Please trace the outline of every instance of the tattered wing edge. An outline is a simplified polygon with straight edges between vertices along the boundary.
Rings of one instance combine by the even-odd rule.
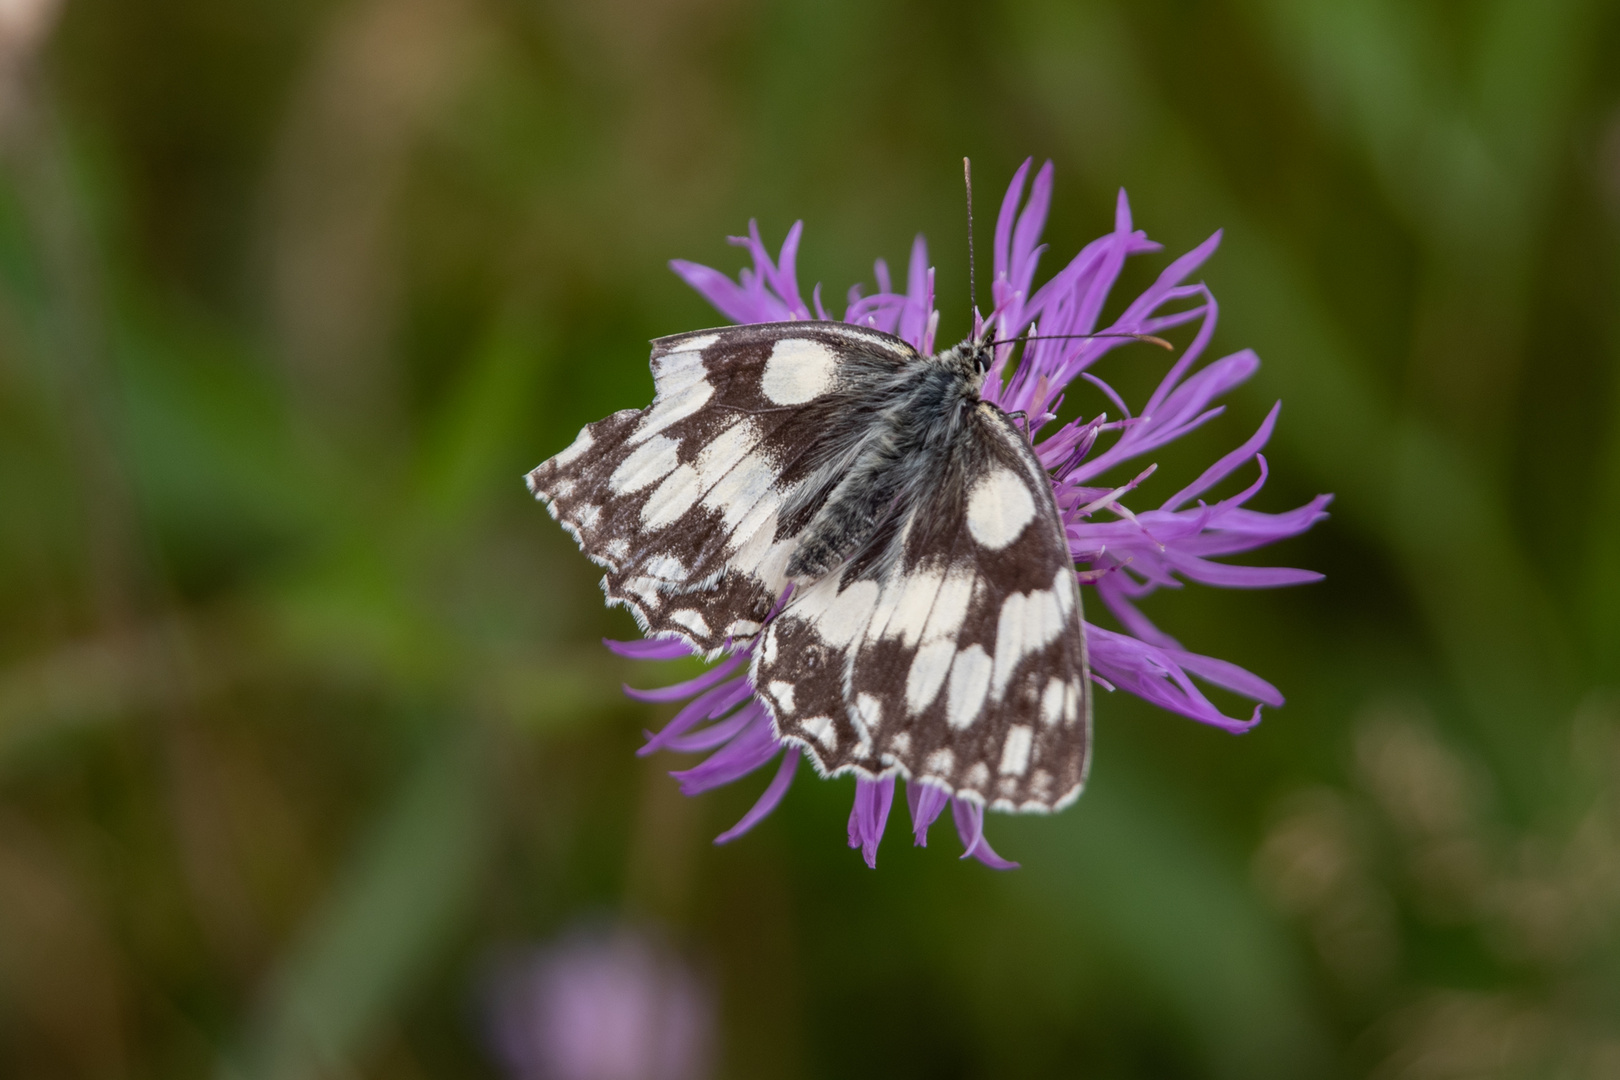
[[[851,774],[870,781],[893,777],[943,791],[952,797],[999,813],[1042,815],[1058,813],[1076,802],[1086,788],[1091,764],[1093,737],[1093,716],[1091,708],[1091,694],[1087,692],[1084,720],[1087,751],[1083,762],[1081,779],[1075,787],[1049,805],[1033,802],[1020,806],[1003,799],[987,802],[983,795],[975,791],[956,791],[930,777],[914,778],[909,769],[898,761],[893,761],[876,773],[859,765],[850,764],[828,769],[813,743],[798,736],[783,733],[774,703],[769,697],[757,692],[757,669],[762,659],[757,649],[750,658],[747,675],[754,697],[764,708],[770,719],[773,737],[783,746],[796,748],[804,753],[819,778],[832,779]],[[1090,672],[1084,622],[1077,602],[1076,611],[1082,643],[1083,678],[1089,684]],[[768,621],[761,629],[761,635],[770,626]]]
[[[608,578],[605,574],[599,582],[607,607],[621,607],[628,610],[645,639],[678,641],[705,662],[713,662],[738,649],[722,644],[710,649],[680,630],[657,630],[653,629],[644,609],[630,597],[615,594],[610,587]],[[611,560],[597,555],[588,550],[577,527],[560,516],[554,496],[541,488],[534,475],[547,463],[543,462],[524,475],[525,483],[534,498],[542,503],[551,517],[575,541],[576,545],[589,561],[609,571],[615,571],[620,568]]]

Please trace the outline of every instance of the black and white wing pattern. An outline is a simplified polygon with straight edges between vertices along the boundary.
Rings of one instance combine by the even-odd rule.
[[[730,327],[660,338],[652,346],[655,399],[647,409],[622,411],[585,427],[571,446],[528,473],[528,485],[592,560],[607,569],[602,584],[610,604],[625,605],[648,635],[679,638],[709,656],[758,633],[788,585],[786,567],[799,530],[781,519],[786,510],[802,510],[805,478],[836,471],[828,460],[851,443],[850,429],[860,426],[862,387],[924,358],[899,338],[841,323],[791,322]]]
[[[968,343],[937,357],[924,357],[896,336],[842,323],[793,322],[740,326],[667,337],[654,342],[655,401],[586,426],[572,445],[528,474],[529,487],[605,573],[602,585],[610,603],[626,606],[649,636],[677,637],[710,657],[756,638],[751,676],[783,739],[801,746],[823,774],[904,775],[998,809],[1051,810],[1075,798],[1083,782],[1090,742],[1090,687],[1076,578],[1050,485],[1024,434],[998,409],[977,399],[986,348]]]
[[[1023,433],[995,406],[978,402],[943,454],[932,457],[917,496],[898,504],[891,542],[899,554],[885,566],[858,553],[843,568],[801,589],[765,632],[754,665],[755,687],[773,705],[780,735],[802,746],[823,773],[901,774],[997,809],[1047,812],[1076,799],[1085,778],[1091,739],[1091,691],[1077,580],[1049,482]]]

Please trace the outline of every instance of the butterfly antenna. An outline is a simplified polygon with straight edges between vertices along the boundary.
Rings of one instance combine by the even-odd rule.
[[[970,158],[964,156],[964,178],[966,194],[967,217],[968,266],[970,290],[970,318],[977,316],[973,229],[971,171]]]
[[[1086,334],[1035,335],[1023,334],[1011,340],[1024,342],[1044,340],[1116,338],[1127,338],[1154,345],[1167,350],[1174,351],[1174,344],[1164,339],[1151,334],[1124,332],[1098,332]],[[1006,343],[1003,341],[992,341],[992,345]]]

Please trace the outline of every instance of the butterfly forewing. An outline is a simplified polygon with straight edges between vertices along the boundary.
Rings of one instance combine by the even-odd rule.
[[[893,370],[922,358],[897,338],[840,324],[803,322],[741,326],[674,336],[654,341],[655,400],[645,410],[621,412],[585,427],[572,445],[528,474],[528,485],[593,560],[607,569],[602,584],[610,602],[628,607],[648,634],[679,637],[708,655],[757,632],[786,586],[785,568],[794,535],[780,520],[815,469],[836,456],[838,438],[851,427],[851,403],[872,371]]]

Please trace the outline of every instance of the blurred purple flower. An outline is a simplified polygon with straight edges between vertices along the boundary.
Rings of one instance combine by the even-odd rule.
[[[1268,475],[1261,449],[1272,434],[1280,404],[1273,407],[1255,434],[1157,507],[1133,512],[1125,501],[1153,472],[1154,464],[1117,483],[1104,477],[1172,442],[1225,411],[1213,402],[1256,372],[1260,360],[1246,349],[1199,366],[1216,326],[1218,305],[1206,285],[1184,282],[1218,247],[1220,233],[1174,261],[1110,323],[1098,320],[1128,257],[1161,250],[1134,226],[1124,191],[1118,196],[1114,231],[1094,241],[1037,289],[1034,283],[1052,188],[1052,165],[1044,164],[1025,193],[1031,161],[1016,173],[1000,208],[994,242],[993,308],[988,318],[1000,347],[981,395],[1010,413],[1025,413],[1036,452],[1048,469],[1082,583],[1092,585],[1124,632],[1086,624],[1094,680],[1107,689],[1120,688],[1178,714],[1240,734],[1259,722],[1261,704],[1283,705],[1282,695],[1269,682],[1230,662],[1188,651],[1141,613],[1137,601],[1160,588],[1180,588],[1183,579],[1228,588],[1262,588],[1317,581],[1322,575],[1305,570],[1236,566],[1212,560],[1300,534],[1325,517],[1326,495],[1284,514],[1246,509]],[[727,784],[765,765],[784,751],[745,675],[749,644],[694,680],[654,691],[626,690],[642,701],[689,703],[639,751],[715,752],[694,768],[673,773],[687,795]],[[755,265],[733,280],[714,269],[676,259],[671,267],[727,317],[738,323],[828,318],[818,285],[806,306],[794,271],[803,222],[793,225],[773,262],[752,221],[748,236],[731,240],[749,251]],[[869,297],[852,287],[842,319],[896,334],[929,355],[939,322],[925,240],[919,235],[912,246],[905,293],[896,293],[882,259],[874,267],[878,291]],[[1090,370],[1104,355],[1142,335],[1155,335],[1194,322],[1198,329],[1145,403],[1134,413],[1117,391]],[[1017,866],[995,854],[983,837],[983,808],[927,786],[907,785],[915,842],[925,846],[928,828],[949,803],[966,853],[997,869]],[[847,836],[872,867],[895,795],[893,777],[858,780]],[[801,753],[790,746],[760,800],[717,844],[744,834],[777,806],[793,780]],[[1121,414],[1074,420],[1046,433],[1076,377],[1096,387]],[[1194,683],[1195,678],[1258,702],[1248,718],[1225,716]],[[677,641],[608,642],[621,656],[669,660],[688,653]],[[1252,459],[1259,475],[1246,489],[1211,504],[1199,497]],[[1050,338],[1029,342],[1014,366],[1015,338],[1026,330]]]
[[[708,1076],[713,1023],[712,1004],[704,986],[673,955],[639,934],[624,929],[612,935],[577,933],[552,946],[508,962],[494,976],[490,1001],[491,1036],[496,1051],[511,1080],[703,1080]]]

